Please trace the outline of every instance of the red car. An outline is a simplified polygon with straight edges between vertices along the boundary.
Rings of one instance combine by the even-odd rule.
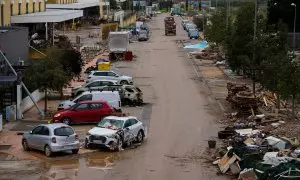
[[[83,123],[81,122],[88,123],[96,123],[100,121],[103,117],[111,115],[115,112],[113,108],[110,107],[106,101],[82,101],[74,105],[69,109],[62,110],[57,112],[56,113],[53,118],[52,122],[56,123],[60,122],[70,125],[68,124],[75,123]]]

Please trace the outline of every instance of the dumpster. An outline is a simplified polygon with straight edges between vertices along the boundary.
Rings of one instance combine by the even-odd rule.
[[[110,62],[99,62],[98,65],[98,70],[110,70]]]

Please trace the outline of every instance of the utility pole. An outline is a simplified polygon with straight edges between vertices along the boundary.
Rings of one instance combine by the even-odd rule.
[[[255,7],[254,12],[255,10],[254,17],[254,27],[253,42],[253,66],[257,65],[256,64],[256,42],[257,26],[257,12],[258,4],[257,0],[255,0]],[[255,89],[256,73],[256,67],[251,67],[253,68],[252,72],[253,88],[253,94],[255,97]]]

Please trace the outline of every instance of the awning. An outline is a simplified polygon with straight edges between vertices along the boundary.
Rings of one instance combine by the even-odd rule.
[[[17,76],[0,76],[0,83],[13,82],[17,80]]]
[[[27,14],[12,16],[11,19],[11,23],[36,23],[55,22],[62,22],[73,19],[78,18],[83,16],[83,10],[60,10],[48,9],[44,12],[39,12]]]
[[[100,2],[98,1],[89,1],[91,2],[87,2],[83,3],[83,2],[68,4],[46,4],[46,9],[67,9],[71,10],[76,9],[74,10],[78,9],[82,9],[92,7],[99,6],[100,4]]]

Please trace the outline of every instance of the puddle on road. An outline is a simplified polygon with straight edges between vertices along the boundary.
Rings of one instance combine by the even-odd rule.
[[[111,170],[115,165],[118,160],[124,159],[121,153],[101,152],[94,152],[96,153],[88,154],[79,158],[72,156],[66,157],[55,157],[51,159],[45,159],[40,162],[36,161],[30,164],[26,161],[5,161],[0,164],[0,169],[2,169],[0,179],[9,179],[11,178],[15,180],[21,179],[36,180],[38,179],[43,180],[55,180],[62,179],[66,180],[85,179],[88,177],[88,179],[96,179],[98,180],[105,176],[107,172]],[[11,171],[10,167],[14,167]],[[22,176],[18,175],[22,172]]]

